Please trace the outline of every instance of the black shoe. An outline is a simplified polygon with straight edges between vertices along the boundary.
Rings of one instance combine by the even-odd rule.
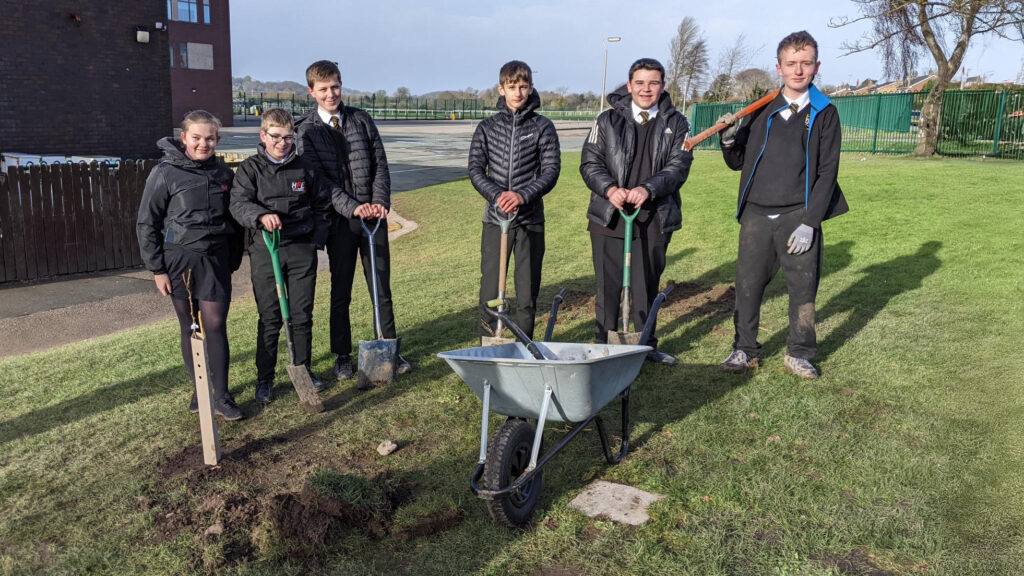
[[[219,415],[228,421],[234,421],[244,419],[245,415],[237,405],[232,397],[229,396],[224,399],[214,399],[214,411],[216,415]]]
[[[668,354],[656,349],[654,349],[647,353],[647,360],[659,364],[670,366],[678,363],[678,359]]]
[[[338,380],[342,380],[350,378],[353,376],[353,371],[351,357],[349,356],[337,356],[333,371],[333,375]]]
[[[196,393],[194,391],[189,405],[189,409],[190,413],[194,414],[198,413],[198,402]]]
[[[397,359],[396,374],[406,374],[412,372],[413,369],[411,364],[405,359],[401,355],[397,355]]]
[[[319,379],[311,373],[310,376],[313,387],[317,392],[321,392],[326,386],[325,386],[324,382]]]
[[[255,401],[262,404],[268,404],[272,402],[274,398],[273,389],[273,380],[269,380],[267,381],[258,381],[256,384],[255,397]]]

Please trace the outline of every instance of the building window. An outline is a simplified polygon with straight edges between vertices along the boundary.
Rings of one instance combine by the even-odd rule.
[[[179,59],[181,68],[188,68],[188,49],[186,43],[180,44],[180,49],[179,53],[180,57]]]
[[[170,56],[170,68],[173,68],[175,64],[175,57],[174,44],[171,42],[169,42]]]
[[[210,10],[210,0],[168,0],[168,18],[173,21],[189,22],[196,23],[200,23],[200,1],[202,5],[202,23],[206,24],[210,24],[211,19]]]

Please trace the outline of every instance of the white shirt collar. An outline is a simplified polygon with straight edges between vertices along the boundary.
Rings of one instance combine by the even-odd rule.
[[[336,113],[332,114],[323,110],[317,106],[317,111],[320,118],[324,124],[330,124],[330,119],[333,115],[333,117],[338,117],[340,123],[341,119],[340,113]]]
[[[638,122],[641,122],[640,112],[644,110],[636,105],[636,103],[631,101],[631,107],[634,120]],[[653,120],[657,116],[658,112],[658,106],[656,102],[655,105],[646,111],[649,115],[649,120]]]
[[[798,107],[798,111],[802,110],[805,106],[809,104],[809,91],[805,91],[804,93],[800,95],[797,99],[791,99],[784,94],[782,95],[788,104],[796,103]]]

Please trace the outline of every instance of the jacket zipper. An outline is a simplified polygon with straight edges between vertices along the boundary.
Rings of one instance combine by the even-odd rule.
[[[508,190],[512,190],[513,182],[513,169],[514,153],[516,129],[517,117],[517,113],[513,111],[512,118],[512,125],[510,141],[509,157]]]

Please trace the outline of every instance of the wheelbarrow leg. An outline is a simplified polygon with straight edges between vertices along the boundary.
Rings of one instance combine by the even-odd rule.
[[[622,400],[622,413],[621,417],[622,425],[622,438],[620,452],[616,455],[612,455],[605,427],[602,419],[599,415],[594,418],[606,459],[609,464],[616,464],[622,460],[628,451],[629,443],[630,418],[629,415],[629,395],[631,387],[627,387],[621,394]]]
[[[484,387],[483,406],[481,424],[481,436],[479,458],[478,462],[481,466],[486,462],[487,454],[488,435],[489,413],[491,386],[487,380],[483,381]]]
[[[545,385],[545,392],[540,412],[531,452],[531,456],[529,465],[525,472],[531,471],[537,467],[537,462],[541,445],[541,441],[546,417],[550,404],[553,391],[550,386]]]

